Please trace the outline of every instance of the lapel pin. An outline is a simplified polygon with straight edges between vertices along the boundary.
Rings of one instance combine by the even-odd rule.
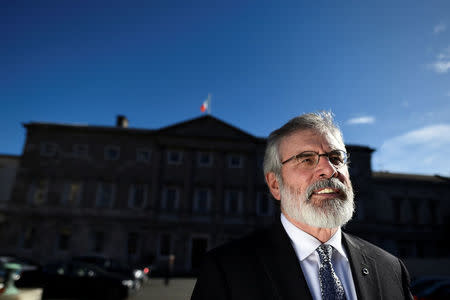
[[[368,275],[369,274],[369,270],[368,269],[364,267],[363,269],[362,267],[362,271],[363,275]]]

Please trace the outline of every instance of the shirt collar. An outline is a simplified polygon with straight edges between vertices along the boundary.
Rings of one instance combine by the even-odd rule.
[[[313,253],[322,243],[318,239],[311,235],[305,232],[293,224],[281,213],[281,222],[285,230],[290,238],[296,249],[300,261],[302,261]],[[340,227],[336,232],[325,244],[329,244],[335,248],[339,254],[347,260],[347,256],[342,243],[342,233]]]

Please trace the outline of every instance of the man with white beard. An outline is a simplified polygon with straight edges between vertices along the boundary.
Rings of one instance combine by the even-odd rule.
[[[354,197],[348,169],[348,157],[340,129],[334,124],[331,113],[322,112],[300,115],[269,135],[264,161],[264,175],[271,194],[281,205],[280,221],[269,228],[210,251],[206,257],[191,298],[195,300],[218,299],[315,299],[412,299],[409,289],[409,275],[404,265],[399,259],[379,248],[357,237],[344,233],[340,228],[351,219],[354,209]]]

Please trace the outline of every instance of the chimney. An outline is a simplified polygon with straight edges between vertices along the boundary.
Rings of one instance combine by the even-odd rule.
[[[123,115],[118,115],[116,121],[116,127],[124,128],[128,128],[128,119]]]

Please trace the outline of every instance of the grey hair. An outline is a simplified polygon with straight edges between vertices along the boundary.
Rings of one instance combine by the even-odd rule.
[[[270,172],[275,173],[277,179],[281,180],[281,162],[279,152],[279,146],[282,139],[297,131],[310,129],[315,130],[321,134],[330,134],[336,138],[340,142],[344,145],[342,133],[337,124],[334,123],[332,112],[323,111],[315,113],[309,113],[298,116],[292,119],[280,128],[272,132],[268,137],[267,142],[263,165],[264,175]]]

